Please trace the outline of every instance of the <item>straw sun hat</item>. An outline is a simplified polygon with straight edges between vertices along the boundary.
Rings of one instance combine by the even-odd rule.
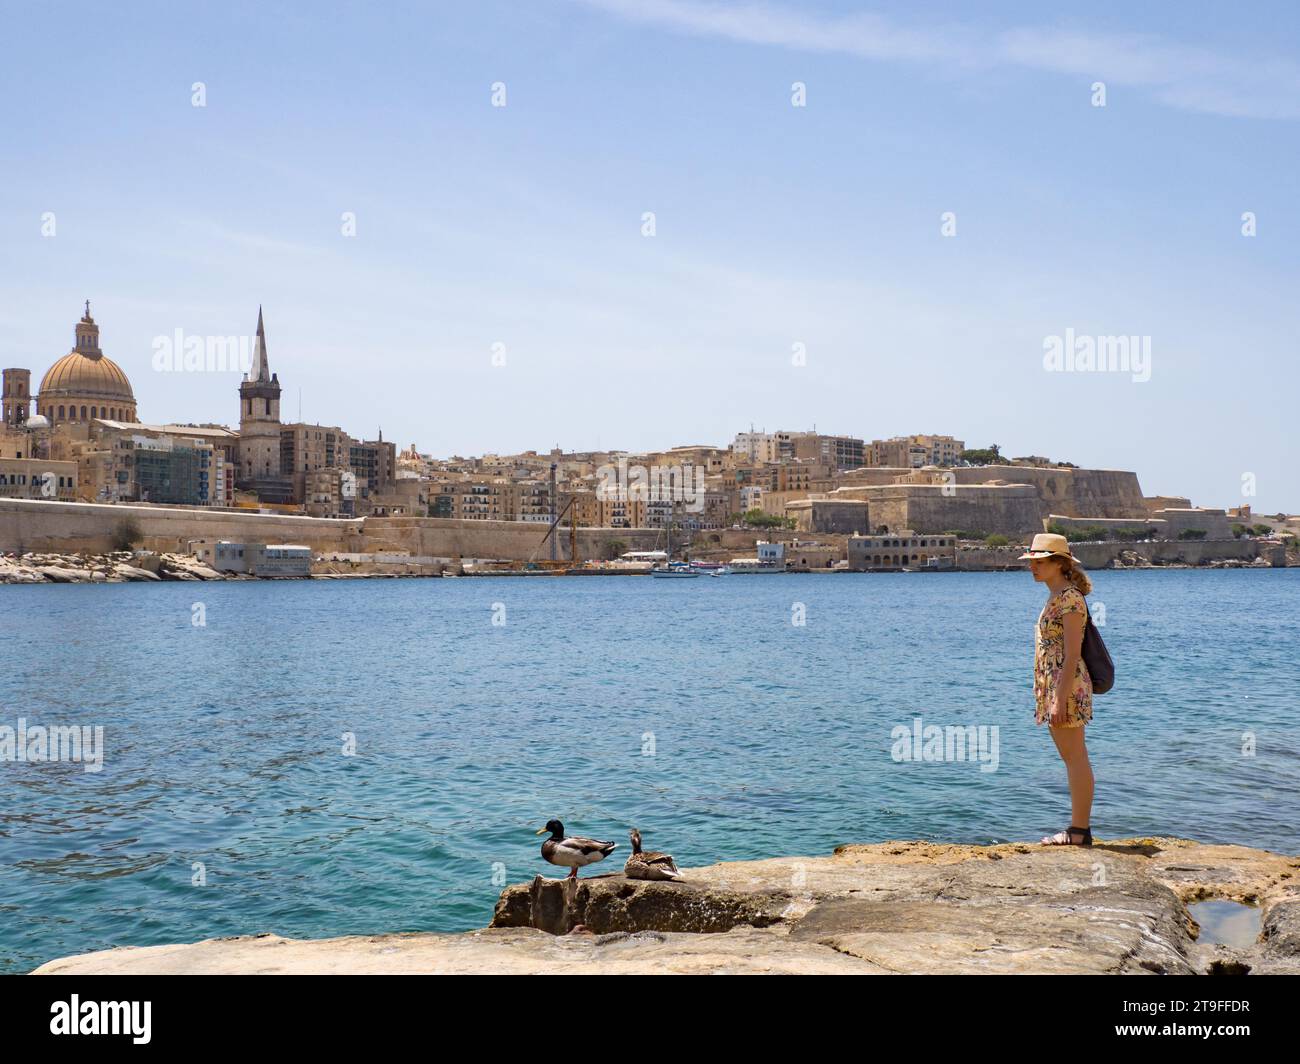
[[[1028,550],[1020,556],[1018,560],[1039,559],[1054,556],[1061,556],[1067,558],[1073,558],[1070,550],[1068,540],[1063,535],[1048,533],[1036,534]]]

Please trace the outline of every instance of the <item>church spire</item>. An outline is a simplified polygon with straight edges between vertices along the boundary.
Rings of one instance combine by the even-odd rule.
[[[259,310],[253,363],[248,380],[256,382],[267,383],[271,380],[268,362],[262,308],[259,304]]]

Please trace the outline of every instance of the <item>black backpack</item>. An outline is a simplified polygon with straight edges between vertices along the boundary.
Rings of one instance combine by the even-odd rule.
[[[1083,637],[1081,655],[1091,679],[1093,694],[1104,694],[1114,686],[1115,670],[1112,659],[1096,627],[1092,621],[1085,602],[1086,623]]]

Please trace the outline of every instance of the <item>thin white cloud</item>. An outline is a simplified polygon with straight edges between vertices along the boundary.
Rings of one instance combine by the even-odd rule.
[[[628,20],[690,34],[803,51],[843,54],[875,61],[914,63],[971,70],[1005,67],[1038,70],[1143,89],[1161,104],[1184,110],[1225,116],[1282,119],[1300,118],[1300,65],[1285,59],[1260,57],[1238,58],[1144,34],[1119,35],[1024,27],[992,33],[952,24],[915,29],[874,14],[832,16],[797,8],[763,3],[713,3],[706,0],[578,0],[584,4]]]

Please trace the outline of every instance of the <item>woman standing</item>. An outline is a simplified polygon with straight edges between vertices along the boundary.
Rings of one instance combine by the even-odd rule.
[[[1028,562],[1035,581],[1048,585],[1048,599],[1038,619],[1034,676],[1037,724],[1046,723],[1067,770],[1072,810],[1070,827],[1041,840],[1044,845],[1092,845],[1090,819],[1094,788],[1094,778],[1085,743],[1085,728],[1092,718],[1092,682],[1081,654],[1087,615],[1085,597],[1091,590],[1091,582],[1072,554],[1065,536],[1045,533],[1036,535],[1029,550],[1020,557]]]

